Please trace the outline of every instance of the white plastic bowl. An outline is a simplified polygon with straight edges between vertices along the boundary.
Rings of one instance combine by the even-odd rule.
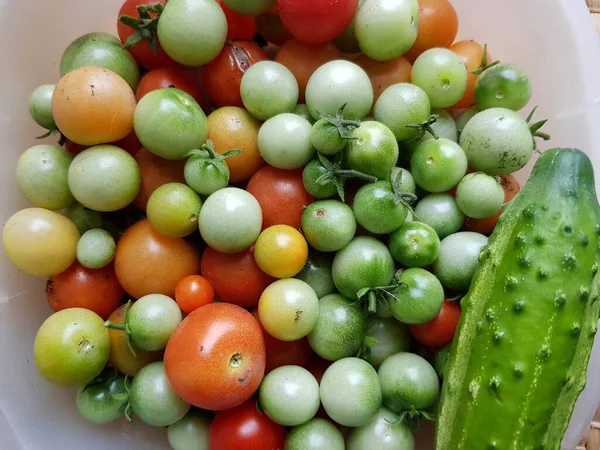
[[[487,42],[494,57],[522,65],[530,75],[535,90],[532,105],[539,104],[539,118],[549,118],[548,130],[553,136],[551,146],[579,147],[591,155],[600,178],[600,44],[583,0],[452,0],[461,21],[460,38]],[[17,271],[0,251],[0,448],[4,450],[102,449],[168,449],[165,430],[147,428],[138,424],[133,428],[122,422],[106,427],[93,426],[86,423],[76,412],[73,390],[55,387],[39,376],[33,363],[32,350],[35,334],[39,326],[50,313],[44,293],[44,280],[37,280]],[[28,205],[17,189],[14,172],[19,155],[35,142],[34,137],[42,132],[29,117],[27,109],[29,93],[40,84],[55,83],[59,76],[58,64],[62,51],[76,37],[89,31],[108,31],[114,33],[117,12],[122,0],[0,0],[0,52],[2,56],[0,92],[0,129],[2,156],[0,167],[0,212],[3,222],[16,211]],[[588,385],[578,404],[563,444],[563,450],[573,450],[588,424],[600,400],[600,337],[589,368]],[[434,449],[424,429],[418,450]]]

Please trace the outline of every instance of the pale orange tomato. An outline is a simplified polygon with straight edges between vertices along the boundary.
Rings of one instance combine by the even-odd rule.
[[[257,239],[254,252],[255,260],[262,271],[276,278],[289,278],[294,276],[302,270],[308,258],[308,245],[303,235],[297,230],[287,225],[275,225],[264,230]]]
[[[463,97],[453,108],[460,109],[467,108],[476,103],[474,91],[476,82],[479,76],[474,73],[482,64],[484,53],[484,46],[472,40],[466,40],[464,41],[460,41],[451,46],[450,49],[462,59],[466,66],[468,75],[467,82],[467,87]],[[488,62],[492,63],[492,61],[488,51]]]
[[[403,83],[409,83],[411,79],[412,64],[405,58],[401,57],[385,62],[376,61],[361,53],[354,61],[358,65],[363,68],[370,78],[373,87],[374,95],[374,104],[383,91],[394,84]]]

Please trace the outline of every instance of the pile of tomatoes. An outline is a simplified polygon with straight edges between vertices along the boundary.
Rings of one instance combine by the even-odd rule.
[[[543,121],[532,124],[517,114],[531,99],[530,81],[518,66],[492,61],[485,46],[473,41],[457,41],[457,15],[449,0],[126,0],[118,14],[118,38],[106,33],[89,33],[73,41],[62,54],[59,83],[36,88],[29,101],[32,118],[61,142],[34,146],[22,154],[16,172],[20,191],[35,206],[15,213],[2,230],[5,251],[16,266],[33,276],[48,277],[46,297],[54,313],[42,325],[35,340],[35,362],[41,374],[54,384],[80,387],[76,399],[80,414],[93,423],[106,424],[122,417],[167,429],[173,450],[414,449],[411,423],[435,415],[443,369],[460,315],[460,299],[468,289],[481,252],[504,206],[520,189],[512,175],[531,159]]]

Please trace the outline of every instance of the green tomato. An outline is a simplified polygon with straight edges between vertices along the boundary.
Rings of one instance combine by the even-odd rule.
[[[378,375],[374,368],[367,362],[358,358],[350,357],[334,362],[325,372],[322,378],[320,386],[321,401],[326,412],[334,421],[344,426],[355,427],[364,425],[371,421],[381,406],[382,402],[381,388]]]
[[[465,176],[458,185],[456,192],[456,200],[459,207],[466,216],[477,219],[483,219],[491,216],[500,210],[504,202],[505,194],[503,189],[499,182],[494,177],[481,173],[473,173]]]
[[[375,238],[367,236],[360,236],[354,238],[349,244],[337,253],[334,259],[332,271],[334,282],[339,292],[351,299],[357,299],[360,291],[364,289],[390,285],[395,273],[395,264],[387,246]]]
[[[319,384],[313,375],[307,370],[301,367],[289,365],[277,368],[268,373],[263,379],[259,389],[259,401],[262,409],[270,419],[279,424],[286,426],[296,426],[307,422],[313,418],[320,407]]]
[[[485,70],[478,78],[475,85],[475,96],[477,104],[477,108],[482,111],[491,108],[500,107],[518,111],[527,105],[532,95],[532,88],[529,79],[523,69],[517,65],[502,63],[493,66]]]
[[[508,109],[502,108],[493,108],[477,113],[467,124],[460,136],[460,145],[466,154],[470,165],[474,169],[492,175],[502,176],[518,171],[527,164],[533,155],[534,143],[528,123],[516,113]]]
[[[317,250],[324,252],[335,252],[346,246],[354,237],[357,225],[352,209],[343,202],[336,200],[322,200],[310,204],[304,211],[302,215],[302,230],[309,244]]]
[[[51,105],[52,98],[56,85],[54,84],[45,84],[47,85],[42,85],[36,88],[32,93],[29,100],[29,111],[32,118],[38,125],[48,130],[56,130],[57,128],[52,112]]]
[[[411,158],[411,172],[417,185],[427,191],[437,193],[445,192],[456,186],[466,174],[468,167],[468,163],[466,155],[459,145],[452,141],[444,138],[427,140],[417,147]]]
[[[182,314],[177,303],[170,297],[160,294],[150,294],[140,298],[132,304],[126,316],[126,322],[130,337],[135,346],[142,350],[149,351],[156,351],[164,349],[170,337],[182,320]]]
[[[393,167],[391,173],[390,178],[393,182],[398,183],[399,192],[404,193],[409,193],[416,194],[416,184],[412,175],[409,171],[403,168],[397,167]],[[401,177],[399,180],[396,178]]]
[[[224,160],[209,158],[203,156],[193,155],[187,161],[184,168],[184,175],[186,183],[195,191],[202,195],[208,196],[219,190],[227,187],[230,179],[230,172],[228,167]]]
[[[381,123],[373,121],[363,122],[354,132],[354,139],[350,140],[345,151],[345,162],[350,168],[366,174],[374,176],[382,180],[389,180],[391,170],[398,163],[399,149],[398,144],[392,130],[385,125]]]
[[[310,112],[306,104],[297,104],[292,111],[292,113],[297,115],[309,121],[312,126],[315,122],[315,119],[311,116]]]
[[[99,375],[107,364],[110,350],[110,339],[101,317],[89,310],[81,308],[69,308],[52,314],[42,325],[36,335],[34,346],[34,356],[36,365],[41,375],[55,384],[69,386],[79,386],[87,384]]]
[[[331,156],[339,153],[346,147],[347,141],[341,137],[340,133],[337,127],[327,120],[323,119],[319,119],[313,126],[311,132],[311,142],[313,147],[319,152],[325,155]]]
[[[77,227],[81,235],[92,229],[98,228],[102,228],[104,223],[102,213],[100,212],[89,209],[77,202],[74,202],[67,210],[67,216]]]
[[[369,341],[363,357],[367,361],[375,368],[378,369],[385,359],[396,353],[408,351],[410,347],[410,334],[407,326],[392,318],[383,318],[375,316],[370,316],[367,323],[366,340]]]
[[[206,140],[208,131],[206,116],[196,101],[187,93],[175,88],[164,88],[152,91],[147,94],[139,101],[134,114],[134,126],[135,132],[141,143],[146,149],[160,157],[171,160],[184,159],[191,150],[199,149]]]
[[[467,291],[475,272],[478,266],[479,258],[482,248],[488,243],[488,238],[482,234],[471,232],[460,232],[448,236],[441,241],[439,256],[438,260],[434,263],[434,272],[444,286],[449,289],[461,291]]]
[[[115,370],[108,369],[105,376],[101,376],[96,380],[79,390],[76,397],[76,403],[79,413],[88,421],[95,424],[107,424],[116,420],[124,414],[127,405],[128,395],[125,377],[117,374]]]
[[[408,127],[408,125],[420,124],[424,122],[429,118],[431,111],[431,106],[430,101],[425,91],[419,87],[408,83],[399,83],[389,87],[381,94],[374,107],[374,116],[375,120],[387,126],[393,133],[398,141],[408,141],[417,137],[418,130],[413,128]]]
[[[393,411],[400,413],[412,408],[423,410],[433,406],[438,399],[440,390],[440,384],[437,374],[434,369],[424,358],[412,353],[397,353],[384,361],[378,371],[384,405]]]
[[[319,418],[315,418],[308,422],[299,426],[294,427],[288,434],[283,450],[345,450],[345,444],[343,435],[331,422]]]
[[[279,114],[292,112],[297,104],[299,95],[299,87],[294,75],[284,65],[271,61],[261,61],[251,66],[243,76],[240,88],[242,101],[246,109],[256,118],[264,121]]]
[[[165,6],[158,22],[157,34],[162,48],[172,59],[186,66],[201,66],[215,59],[224,47],[227,33],[227,22],[226,17],[220,5],[212,0],[170,0]]]
[[[336,361],[356,354],[360,348],[365,337],[366,321],[366,316],[364,312],[355,300],[351,300],[340,294],[332,294],[319,299],[319,316],[316,326],[307,336],[310,346],[317,355],[326,360]]]
[[[103,212],[115,211],[125,208],[136,198],[141,186],[141,172],[136,160],[126,151],[111,145],[99,145],[85,150],[77,155],[69,167],[68,176],[68,185],[76,200],[87,208]]]
[[[301,272],[294,277],[303,281],[309,285],[315,292],[319,299],[335,292],[335,286],[333,280],[332,273],[333,255],[310,250],[308,258]]]
[[[444,291],[442,285],[436,276],[426,270],[419,268],[404,269],[397,278],[399,286],[395,294],[395,298],[388,301],[389,309],[393,316],[402,323],[414,325],[422,324],[430,321],[437,317],[442,307],[444,299]]]
[[[177,422],[168,426],[168,440],[173,450],[209,450],[209,442],[210,420],[206,414],[197,410],[190,410],[186,416]]]
[[[462,133],[462,132],[467,124],[479,111],[476,105],[474,105],[461,112],[460,114],[455,120],[458,135],[459,139]]]
[[[415,43],[417,38],[419,25],[418,5],[415,8],[416,0],[399,0],[391,2],[383,0],[371,0],[359,9],[356,17],[355,32],[361,51],[370,58],[379,61],[388,61],[399,57],[406,53]]]
[[[337,194],[337,189],[335,184],[331,182],[322,183],[317,180],[321,177],[329,172],[327,168],[323,165],[318,158],[309,162],[303,170],[303,183],[305,188],[309,194],[318,199],[327,199]]]
[[[77,259],[83,266],[92,269],[101,269],[111,263],[114,258],[116,250],[116,243],[114,238],[108,231],[98,228],[89,230],[82,235],[77,245]]]
[[[94,66],[104,68],[113,71],[122,77],[131,87],[134,93],[138,85],[140,78],[139,66],[129,51],[123,48],[121,41],[111,34],[100,32],[96,32],[83,35],[72,42],[63,53],[60,63],[60,76],[62,77],[68,73],[78,68]]]
[[[431,110],[431,114],[438,116],[435,122],[430,126],[438,137],[439,138],[444,138],[458,143],[458,134],[457,125],[451,114],[445,110],[439,109]],[[424,135],[420,139],[412,140],[407,143],[409,150],[414,151],[423,141],[434,139],[434,136],[429,131],[425,131]]]
[[[324,64],[313,73],[308,82],[306,89],[306,103],[312,116],[318,120],[322,113],[335,117],[340,108],[345,105],[344,117],[348,119],[359,120],[367,116],[372,106],[374,97],[372,85],[369,77],[363,69],[350,61],[342,60],[336,60]]]
[[[399,420],[399,416],[387,408],[382,407],[373,419],[366,425],[354,429],[349,433],[346,450],[369,450],[373,449],[382,450],[415,450],[415,439],[411,430],[406,424]]]
[[[359,0],[356,13],[352,21],[344,31],[341,35],[335,38],[333,42],[338,49],[344,53],[351,54],[358,53],[361,51],[355,32],[355,27],[356,19],[358,12],[366,0]]]
[[[131,383],[129,399],[131,405],[134,413],[144,422],[152,426],[161,427],[169,426],[181,420],[189,411],[190,405],[180,398],[175,392],[168,381],[163,362],[156,362],[148,365],[140,370]]]
[[[468,73],[465,64],[458,55],[450,50],[442,48],[435,48],[426,51],[417,58],[412,67],[411,79],[412,83],[422,88],[427,94],[430,100],[432,108],[447,108],[453,106],[463,97],[466,90]]]
[[[419,201],[415,209],[415,213],[418,221],[422,222],[432,227],[441,239],[460,230],[463,225],[465,219],[464,215],[458,206],[454,197],[448,194],[442,193],[436,194],[429,194]]]
[[[181,238],[189,235],[198,229],[198,217],[202,206],[202,202],[198,194],[192,189],[185,184],[177,183],[168,183],[161,186],[154,191],[149,198],[147,206],[147,216],[150,223],[155,230],[168,237]]]
[[[262,211],[259,203],[250,193],[238,188],[224,188],[211,195],[206,201],[200,212],[199,221],[199,230],[206,243],[215,250],[224,253],[237,253],[248,249],[256,240],[261,232],[262,222]]]
[[[37,145],[26,150],[19,159],[16,172],[18,186],[25,197],[37,207],[54,210],[68,207],[73,203],[74,198],[69,188],[68,181],[69,167],[73,160],[73,156],[67,151],[56,145]]]
[[[434,367],[437,373],[440,378],[444,378],[445,373],[447,365],[448,364],[451,351],[452,344],[448,344],[437,352],[435,358],[434,363]]]
[[[276,0],[223,0],[224,4],[234,11],[240,14],[250,16],[257,16],[264,13],[274,6]]]
[[[316,151],[311,142],[311,132],[312,128],[310,122],[295,114],[289,113],[282,113],[267,120],[261,127],[258,134],[258,142],[260,153],[264,160],[270,165],[277,168],[287,170],[292,170],[304,167],[307,163],[315,157]]]
[[[438,257],[440,246],[440,239],[434,229],[425,223],[414,221],[406,223],[392,234],[391,234],[388,246],[392,255],[397,262],[407,267],[426,267],[432,264]]]
[[[354,199],[353,205],[353,209],[356,219],[361,226],[371,233],[380,234],[389,234],[403,225],[407,215],[408,208],[398,199],[397,194],[393,192],[391,184],[387,181],[379,181],[379,182],[367,184],[358,191]]]

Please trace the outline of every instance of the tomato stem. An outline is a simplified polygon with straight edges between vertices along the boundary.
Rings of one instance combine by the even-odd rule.
[[[341,169],[335,171],[335,175],[346,178],[354,178],[364,180],[370,182],[374,182],[379,181],[377,177],[370,175],[351,169]]]
[[[412,128],[417,130],[417,135],[409,141],[417,141],[423,138],[426,133],[430,133],[435,140],[439,139],[439,135],[435,131],[432,126],[438,121],[440,115],[434,114],[429,116],[427,120],[421,123],[411,124],[405,126],[408,128]]]
[[[127,330],[127,326],[124,324],[119,324],[108,321],[106,321],[104,325],[106,328],[126,332]]]
[[[376,294],[374,290],[370,290],[368,294],[368,312],[372,314],[376,313],[377,309],[377,301]]]

